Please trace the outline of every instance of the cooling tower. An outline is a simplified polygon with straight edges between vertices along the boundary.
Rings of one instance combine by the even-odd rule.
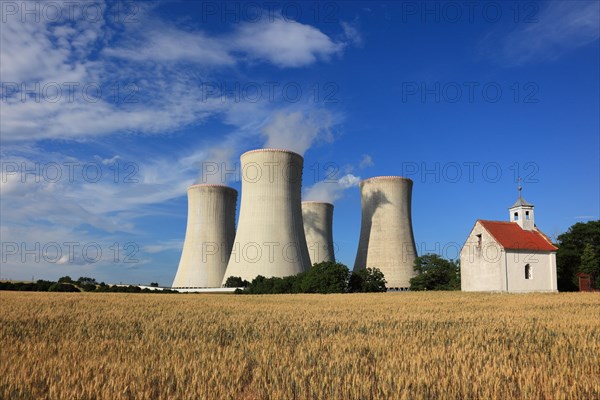
[[[406,289],[410,286],[409,280],[416,275],[413,269],[414,262],[417,255],[412,226],[411,212],[412,180],[406,178],[394,176],[382,176],[364,180],[360,183],[362,212],[361,230],[358,249],[354,267],[354,271],[366,268],[377,268],[382,271],[387,281],[387,288]]]
[[[302,211],[304,230],[310,259],[312,264],[328,261],[335,261],[332,229],[333,209],[333,204],[322,202],[310,201],[302,202]]]
[[[189,186],[188,191],[188,215],[185,239],[179,266],[172,287],[179,288],[220,287],[226,269],[235,235],[235,217],[237,194],[235,189],[219,185],[204,184]]]
[[[260,149],[242,153],[241,162],[242,194],[238,224],[235,240],[223,282],[230,276],[237,276],[249,281],[260,275],[267,277],[283,277],[306,271],[311,267],[304,233],[301,204],[301,186],[303,162],[303,157],[288,150]]]

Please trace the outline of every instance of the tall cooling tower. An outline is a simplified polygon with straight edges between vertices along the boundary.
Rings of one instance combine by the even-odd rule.
[[[235,216],[237,196],[237,191],[229,187],[218,185],[203,184],[190,186],[188,190],[188,215],[185,239],[179,266],[172,286],[176,288],[193,287],[220,287],[226,269],[235,235]]]
[[[414,262],[417,255],[412,227],[411,208],[411,200],[413,183],[411,179],[395,176],[383,176],[363,180],[360,185],[361,193],[362,217],[359,245],[354,267],[354,271],[366,268],[379,268],[385,276],[388,288],[407,289],[410,285],[409,280],[416,275],[413,269]]]
[[[241,160],[242,194],[238,226],[232,251],[223,282],[230,276],[237,276],[249,281],[260,275],[267,277],[283,277],[306,271],[311,267],[304,233],[301,204],[301,186],[303,162],[302,156],[291,151],[271,149],[260,149],[242,153]]]
[[[302,209],[304,230],[310,258],[312,264],[328,261],[335,261],[332,228],[333,211],[334,207],[333,204],[322,202],[310,201],[306,201],[302,203]]]

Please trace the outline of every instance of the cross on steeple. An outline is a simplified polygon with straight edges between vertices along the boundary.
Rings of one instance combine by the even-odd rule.
[[[520,177],[518,177],[518,190],[519,198],[522,198],[521,191],[522,193],[522,184],[521,186],[522,178]]]

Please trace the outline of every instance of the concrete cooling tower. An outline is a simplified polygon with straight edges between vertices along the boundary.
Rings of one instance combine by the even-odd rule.
[[[188,215],[185,239],[179,266],[173,284],[173,288],[209,288],[220,287],[228,262],[235,235],[235,216],[237,196],[237,190],[221,185],[202,184],[190,186],[188,190]]]
[[[301,204],[301,188],[303,161],[302,156],[288,150],[260,149],[242,153],[241,162],[242,194],[238,226],[232,251],[223,282],[230,276],[237,276],[249,281],[260,275],[267,277],[283,277],[306,271],[311,267],[304,233]]]
[[[302,202],[302,210],[304,230],[310,258],[312,264],[328,261],[335,261],[332,227],[333,213],[334,205],[329,203],[312,201]]]
[[[410,285],[409,280],[416,275],[413,269],[414,262],[417,255],[412,226],[411,210],[412,180],[406,178],[394,176],[382,176],[363,180],[360,185],[361,194],[362,217],[359,244],[354,267],[354,271],[366,268],[378,268],[384,273],[388,289],[408,289]]]

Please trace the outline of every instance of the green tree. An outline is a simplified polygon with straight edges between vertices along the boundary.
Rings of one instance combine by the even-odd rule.
[[[410,290],[460,290],[460,272],[458,262],[451,260],[447,260],[436,254],[427,254],[416,258],[414,268],[418,275],[410,280]]]
[[[591,244],[598,260],[600,257],[600,220],[584,223],[577,223],[571,226],[568,231],[558,236],[557,241],[558,250],[556,255],[557,261],[557,278],[559,291],[578,291],[578,281],[576,275],[580,270],[584,251],[587,244]]]
[[[298,293],[301,291],[300,287],[300,283],[303,278],[303,274],[296,274],[298,275],[289,276],[281,278],[271,278],[274,280],[273,285],[273,293]]]
[[[349,280],[348,287],[348,292],[384,292],[387,290],[386,285],[387,281],[386,281],[383,273],[378,268],[366,268],[352,273]]]
[[[349,278],[349,270],[344,264],[328,261],[330,262],[323,262],[313,265],[313,267],[303,275],[300,284],[301,291],[305,293],[342,293],[346,292]]]
[[[344,264],[333,262],[323,262],[314,265],[309,271],[281,278],[277,277],[267,278],[263,276],[256,276],[245,290],[238,289],[234,293],[255,294],[305,293],[333,293],[360,292],[379,292],[386,291],[386,282],[383,273],[377,268],[369,268],[350,275],[348,268]]]
[[[596,288],[600,289],[600,259],[596,251],[591,243],[587,243],[581,256],[581,261],[579,271],[590,274],[593,278],[595,283]]]
[[[249,283],[248,281],[244,280],[240,277],[235,276],[231,276],[227,278],[227,279],[224,286],[227,288],[231,288],[246,287],[250,284]]]
[[[154,287],[159,287],[159,283],[155,282],[153,282],[149,284],[151,285],[149,286]]]
[[[59,277],[58,283],[75,283],[70,276],[64,276],[60,278]]]
[[[48,291],[49,289],[55,282],[43,280],[38,280],[36,283],[36,290],[39,291]]]
[[[275,290],[273,290],[275,278],[267,278],[261,275],[260,275],[253,279],[248,288],[248,293],[253,294],[273,294]]]
[[[74,285],[70,283],[64,283],[58,282],[49,287],[48,291],[51,292],[80,292],[79,288],[78,288]]]
[[[79,277],[79,278],[76,283],[79,285],[96,285],[97,283],[97,282],[94,278],[86,277]],[[71,279],[68,276],[64,278],[66,278]],[[68,282],[66,283],[70,283],[72,282]]]

